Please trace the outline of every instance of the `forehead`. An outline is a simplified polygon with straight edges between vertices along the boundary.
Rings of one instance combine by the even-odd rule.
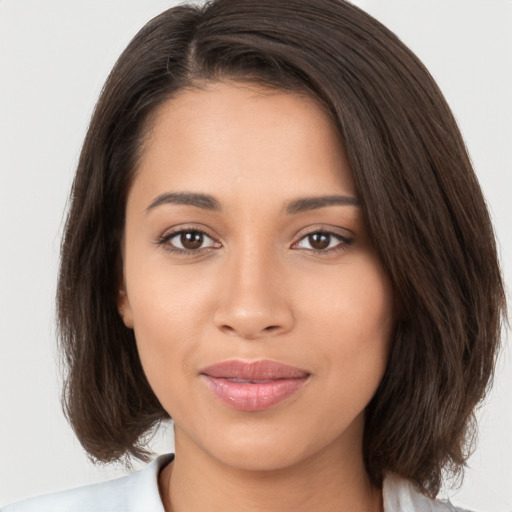
[[[134,183],[142,181],[153,188],[198,189],[205,191],[231,189],[235,185],[241,193],[260,189],[261,194],[271,186],[299,196],[308,188],[310,193],[325,193],[327,189],[337,189],[346,193],[355,194],[352,178],[339,134],[331,118],[314,99],[301,94],[265,88],[256,85],[225,82],[214,82],[202,87],[181,90],[158,109],[152,118],[146,136]]]

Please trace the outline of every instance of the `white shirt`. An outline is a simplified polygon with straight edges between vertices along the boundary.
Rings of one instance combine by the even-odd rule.
[[[173,455],[167,454],[158,457],[143,469],[124,477],[97,484],[89,485],[73,489],[32,498],[6,506],[0,512],[165,512],[160,498],[158,486],[158,475],[160,469],[173,459]],[[417,491],[411,483],[393,475],[388,475],[384,481],[383,490],[384,512],[465,512],[446,502],[435,501],[429,499]]]

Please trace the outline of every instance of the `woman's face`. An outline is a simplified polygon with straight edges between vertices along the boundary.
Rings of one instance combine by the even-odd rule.
[[[295,94],[226,82],[181,92],[158,110],[150,130],[127,202],[125,233],[123,245],[124,283],[119,296],[119,309],[126,325],[133,328],[143,367],[156,396],[175,421],[176,448],[237,468],[280,469],[314,456],[343,455],[360,459],[365,407],[378,387],[386,367],[394,323],[392,289],[368,238],[351,173],[336,129],[326,114],[311,100]]]

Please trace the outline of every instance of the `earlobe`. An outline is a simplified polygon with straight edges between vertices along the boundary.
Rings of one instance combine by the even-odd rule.
[[[117,306],[119,314],[124,322],[125,326],[131,329],[133,328],[133,320],[131,308],[128,297],[124,288],[118,290],[117,302]]]

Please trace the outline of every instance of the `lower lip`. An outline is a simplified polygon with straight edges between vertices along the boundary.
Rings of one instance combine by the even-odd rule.
[[[260,411],[265,410],[275,405],[298,392],[308,379],[307,376],[299,378],[279,379],[263,382],[245,383],[237,382],[224,378],[219,378],[203,375],[209,388],[219,399],[232,408],[244,411]]]

